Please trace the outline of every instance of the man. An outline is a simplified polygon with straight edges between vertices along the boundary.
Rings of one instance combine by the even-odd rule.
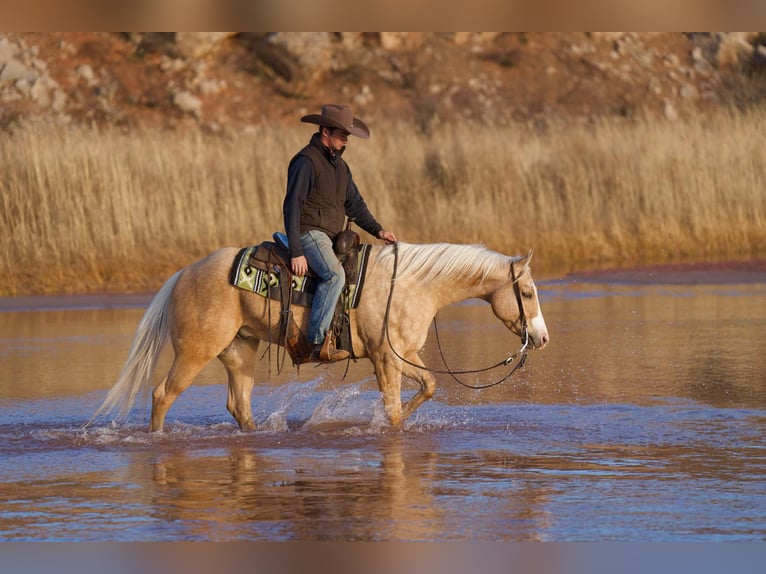
[[[353,181],[351,171],[342,157],[350,134],[368,140],[370,133],[363,121],[353,117],[352,109],[346,105],[327,104],[322,107],[321,114],[312,114],[302,117],[301,122],[319,125],[308,144],[291,159],[288,169],[287,189],[283,207],[284,222],[289,244],[292,272],[299,276],[304,276],[309,267],[318,275],[319,281],[312,304],[307,338],[314,347],[309,360],[315,362],[333,362],[345,359],[350,355],[347,351],[336,349],[330,328],[335,308],[345,282],[344,271],[333,250],[333,240],[343,230],[346,215],[369,234],[391,244],[397,241],[394,233],[384,230],[371,213]]]

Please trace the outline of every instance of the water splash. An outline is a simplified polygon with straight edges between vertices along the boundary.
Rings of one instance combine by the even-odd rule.
[[[309,430],[339,423],[363,425],[374,419],[375,405],[380,402],[379,393],[375,392],[374,395],[362,391],[362,382],[352,385],[344,386],[326,394],[313,411],[309,419],[302,425],[302,429]]]
[[[258,398],[259,410],[253,414],[257,421],[265,416],[265,420],[257,423],[258,429],[284,432],[289,430],[288,418],[296,412],[305,411],[306,404],[311,402],[322,379],[316,379],[308,382],[293,382],[279,387],[264,398]]]

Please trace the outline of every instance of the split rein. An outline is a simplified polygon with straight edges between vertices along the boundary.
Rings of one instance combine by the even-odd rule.
[[[515,273],[512,262],[510,272],[522,323],[522,345],[520,349],[505,359],[493,365],[481,369],[469,370],[453,370],[448,367],[441,345],[435,316],[433,321],[437,344],[441,358],[446,368],[445,370],[433,369],[413,362],[400,355],[392,345],[389,332],[389,316],[397,274],[399,257],[397,242],[393,245],[394,253],[394,264],[384,320],[386,338],[389,346],[395,356],[405,363],[418,369],[438,374],[448,374],[462,386],[472,389],[480,390],[496,386],[506,381],[520,368],[525,364],[528,352],[529,338],[527,327],[527,322]],[[518,359],[508,373],[500,379],[488,384],[478,385],[471,385],[460,380],[456,375],[478,374],[513,364]]]

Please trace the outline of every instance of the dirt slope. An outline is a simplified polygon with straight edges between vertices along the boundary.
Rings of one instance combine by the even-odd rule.
[[[763,70],[766,57],[763,34],[748,33],[325,33],[145,33],[0,33],[0,128],[10,128],[27,119],[72,123],[96,123],[130,127],[199,125],[213,131],[289,121],[329,100],[352,103],[357,114],[372,122],[401,118],[425,130],[436,123],[462,118],[501,123],[517,120],[572,119],[587,121],[603,115],[631,116],[643,112],[670,119],[718,105],[746,106],[761,102],[766,92]]]

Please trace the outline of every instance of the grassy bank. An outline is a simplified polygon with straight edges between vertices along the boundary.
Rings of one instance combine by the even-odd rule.
[[[591,126],[517,126],[486,128],[466,123],[447,126],[426,136],[403,125],[374,126],[370,141],[352,140],[346,157],[370,208],[380,221],[406,242],[477,242],[510,254],[535,249],[535,270],[573,269],[588,266],[703,259],[746,258],[766,255],[766,111],[746,114],[722,113],[681,122],[607,121]],[[155,290],[172,272],[221,246],[257,243],[282,228],[281,209],[288,160],[308,139],[312,128],[296,122],[295,128],[262,127],[238,134],[206,135],[201,133],[131,132],[77,128],[32,127],[1,136],[0,216],[5,238],[0,246],[0,294]]]

